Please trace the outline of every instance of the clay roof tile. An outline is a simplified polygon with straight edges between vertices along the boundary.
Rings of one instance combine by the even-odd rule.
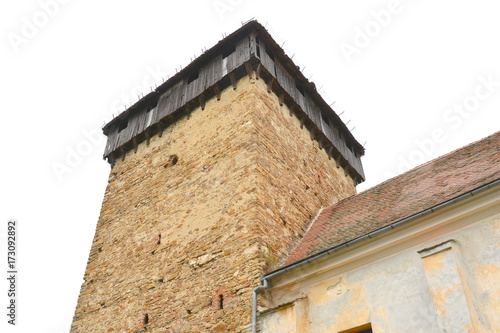
[[[285,265],[290,265],[297,261],[337,246],[435,206],[499,179],[500,175],[500,131],[485,138],[433,160],[358,194],[345,199],[323,210],[317,217],[300,243],[286,260]]]

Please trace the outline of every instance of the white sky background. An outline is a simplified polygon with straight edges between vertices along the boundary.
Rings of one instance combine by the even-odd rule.
[[[327,101],[336,101],[334,108],[348,125],[366,150],[363,162],[367,180],[358,190],[366,189],[409,167],[436,157],[493,133],[499,129],[500,89],[500,4],[493,0],[456,1],[400,0],[395,11],[389,1],[252,1],[248,0],[186,1],[84,1],[28,0],[24,1],[2,1],[0,5],[0,92],[2,159],[0,165],[0,243],[2,276],[6,275],[6,223],[9,218],[19,219],[19,237],[18,326],[6,324],[7,287],[5,278],[0,279],[0,332],[68,333],[79,292],[110,168],[102,158],[105,139],[90,141],[83,132],[94,133],[126,104],[134,103],[144,81],[148,86],[162,83],[157,77],[175,74],[177,67],[187,65],[192,57],[241,26],[241,22],[254,17],[267,28],[293,59],[322,90]],[[394,12],[381,26],[372,14],[390,9]],[[69,167],[59,180],[53,168],[54,162]],[[53,15],[45,22],[41,3],[59,4],[49,7]],[[358,52],[347,58],[340,47],[348,44]],[[358,32],[369,28],[369,36],[363,40]],[[68,166],[69,150],[79,154],[80,159],[73,156]],[[35,31],[27,29],[28,22],[40,25]],[[455,105],[466,111],[461,114],[454,109]],[[14,47],[12,37],[22,44]]]

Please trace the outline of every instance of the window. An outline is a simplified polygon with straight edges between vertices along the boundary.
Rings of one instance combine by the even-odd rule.
[[[304,91],[301,86],[296,85],[296,88],[302,96],[303,98],[304,96]]]
[[[267,48],[265,50],[270,59],[274,61],[274,56],[272,52]]]
[[[328,115],[327,117],[326,113],[321,113],[322,118],[325,124],[327,125],[331,124],[329,122]]]
[[[219,294],[219,308],[221,311],[224,307],[224,296],[221,294]]]
[[[373,333],[370,322],[366,324],[349,329],[338,332],[340,333]]]
[[[260,44],[259,37],[256,37],[256,53],[258,58],[260,58]]]
[[[348,149],[352,152],[353,152],[353,149],[349,141],[346,140],[346,145]]]
[[[192,73],[188,79],[187,83],[189,84],[190,83],[197,79],[198,79],[199,75],[199,72],[194,72],[196,73]]]
[[[118,128],[118,133],[119,133],[125,129],[126,127],[127,129],[128,123],[128,119],[125,119],[125,120],[119,123]]]
[[[357,332],[359,333],[373,333],[372,329],[370,328],[365,330],[359,331]]]
[[[228,57],[230,55],[236,51],[236,48],[233,44],[233,46],[225,50],[222,55],[223,59]]]

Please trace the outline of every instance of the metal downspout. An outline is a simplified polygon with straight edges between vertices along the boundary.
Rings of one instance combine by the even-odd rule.
[[[263,285],[257,287],[253,290],[252,299],[252,333],[256,333],[257,331],[257,300],[258,292],[262,290],[264,290],[268,288],[268,280],[264,276],[263,281]]]

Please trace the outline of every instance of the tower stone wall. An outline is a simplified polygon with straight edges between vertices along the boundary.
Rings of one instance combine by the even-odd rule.
[[[312,139],[309,132],[285,105],[280,105],[278,97],[267,89],[266,83],[252,74],[239,80],[236,90],[231,86],[221,92],[220,100],[213,98],[207,101],[204,110],[198,108],[166,127],[164,131],[139,144],[136,152],[132,149],[122,158],[117,159],[111,171],[72,326],[71,333],[112,332],[248,332],[251,319],[251,290],[259,285],[262,274],[275,267],[305,231],[318,209],[355,194],[354,180]]]

